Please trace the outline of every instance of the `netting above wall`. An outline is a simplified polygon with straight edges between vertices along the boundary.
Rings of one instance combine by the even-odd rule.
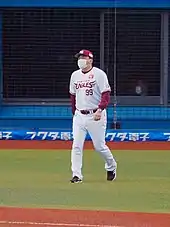
[[[158,14],[124,13],[117,13],[116,18],[116,44],[117,62],[116,66],[117,70],[116,72],[117,76],[117,95],[129,95],[131,96],[136,95],[135,87],[139,84],[145,89],[145,95],[154,96],[160,96],[160,51],[161,29],[161,16]],[[114,48],[115,28],[114,30],[115,23],[115,19],[114,12],[106,12],[105,17],[105,66],[109,73],[112,79],[114,74]],[[112,83],[114,83],[113,78]]]
[[[71,73],[77,68],[76,63],[74,58],[74,54],[81,49],[90,49],[95,55],[95,66],[100,67],[100,62],[104,61],[105,71],[108,72],[109,81],[113,92],[114,78],[114,62],[115,30],[114,9],[107,10],[87,9],[65,9],[43,8],[31,8],[17,9],[13,8],[3,12],[3,75],[4,79],[3,90],[4,90],[3,97],[6,99],[17,98],[50,99],[69,98],[68,87]],[[136,95],[135,89],[138,84],[144,88],[145,95],[156,96],[160,96],[160,55],[161,33],[161,14],[157,13],[138,13],[128,10],[125,12],[119,12],[116,17],[116,36],[117,40],[116,44],[117,54],[117,95],[124,96]],[[104,48],[100,45],[101,37],[104,37]],[[104,22],[102,27],[102,19],[101,15],[104,11]],[[104,59],[99,58],[104,54]],[[104,53],[100,54],[103,49]]]
[[[4,98],[35,98],[39,99],[50,98],[65,98],[69,97],[68,90],[68,85],[71,73],[77,68],[74,57],[74,54],[81,49],[89,49],[95,53],[95,62],[98,67],[99,65],[100,49],[100,13],[95,10],[85,10],[76,9],[71,10],[43,9],[14,9],[3,12],[3,65],[4,87]]]
[[[168,76],[169,74],[168,81],[168,103],[170,103],[170,13],[169,15],[169,49],[168,47],[169,51],[169,59],[168,63],[169,61],[168,68]]]

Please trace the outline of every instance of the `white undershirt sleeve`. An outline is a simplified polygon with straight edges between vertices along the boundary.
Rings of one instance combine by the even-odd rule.
[[[110,87],[106,73],[103,71],[102,70],[98,78],[98,84],[100,92],[102,93],[107,91],[111,91],[111,87]]]

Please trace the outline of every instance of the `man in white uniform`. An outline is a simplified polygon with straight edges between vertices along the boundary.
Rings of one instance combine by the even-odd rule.
[[[111,89],[108,80],[107,76],[104,71],[100,69],[93,66],[93,54],[88,50],[82,50],[74,56],[78,59],[78,65],[80,69],[73,72],[71,76],[70,83],[70,91],[72,104],[73,122],[73,141],[71,155],[71,162],[72,176],[71,183],[77,183],[82,182],[83,177],[82,173],[82,169],[83,147],[84,143],[87,133],[89,133],[96,151],[101,154],[105,162],[105,167],[107,174],[107,180],[111,181],[116,179],[116,172],[117,164],[110,150],[105,142],[105,134],[106,130],[107,120],[106,108],[109,103]]]

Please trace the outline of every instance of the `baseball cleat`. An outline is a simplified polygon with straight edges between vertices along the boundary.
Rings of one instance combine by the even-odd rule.
[[[69,181],[72,183],[81,183],[82,181],[79,177],[75,176]]]
[[[116,179],[116,170],[112,171],[107,171],[107,181],[112,181]]]

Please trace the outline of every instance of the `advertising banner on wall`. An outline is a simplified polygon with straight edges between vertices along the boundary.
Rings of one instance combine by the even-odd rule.
[[[107,142],[132,142],[157,141],[165,141],[170,142],[170,130],[168,131],[153,131],[129,130],[107,130],[106,133],[105,138]],[[66,141],[71,141],[73,140],[73,136],[72,131],[60,130],[46,130],[42,131],[36,130],[29,131],[25,130],[21,130],[9,131],[5,130],[0,132],[0,140],[37,140],[41,141],[42,140],[55,141],[59,140]],[[86,141],[91,141],[91,137],[87,134],[86,139]]]

